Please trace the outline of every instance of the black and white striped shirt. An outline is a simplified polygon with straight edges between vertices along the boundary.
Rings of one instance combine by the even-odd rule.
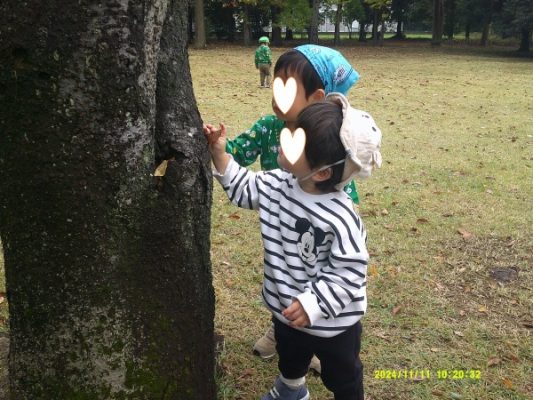
[[[344,191],[317,195],[304,192],[293,175],[281,170],[254,173],[240,166],[232,159],[223,175],[215,174],[232,202],[239,207],[259,210],[262,236],[264,247],[264,277],[262,295],[265,303],[275,317],[285,323],[289,323],[280,313],[296,298],[300,301],[311,321],[311,325],[300,330],[316,336],[329,337],[337,335],[356,323],[364,315],[367,306],[366,289],[366,275],[369,256],[366,247],[366,232],[360,218],[353,208],[352,201]]]

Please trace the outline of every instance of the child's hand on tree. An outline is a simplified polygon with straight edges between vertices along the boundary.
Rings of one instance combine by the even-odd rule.
[[[212,124],[205,124],[203,125],[203,129],[204,135],[205,135],[208,142],[209,147],[210,146],[216,143],[222,135],[222,132],[224,132],[224,147],[225,145],[225,140],[226,142],[225,136],[226,132],[225,125],[221,123],[219,129],[215,128]]]
[[[310,321],[308,316],[305,310],[299,300],[294,299],[291,305],[284,310],[283,309],[282,315],[290,321],[290,325],[294,327],[306,327],[310,325]]]
[[[205,135],[208,143],[208,149],[211,154],[213,162],[216,168],[219,173],[224,174],[225,170],[230,158],[229,154],[226,153],[226,130],[225,125],[221,122],[219,129],[210,124],[204,124],[203,129]]]

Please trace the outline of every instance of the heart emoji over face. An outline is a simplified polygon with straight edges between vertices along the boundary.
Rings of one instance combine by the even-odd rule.
[[[277,77],[273,83],[273,93],[276,104],[281,111],[285,114],[290,110],[296,97],[297,90],[297,86],[296,82],[294,78],[290,77],[285,84],[281,78]]]
[[[288,128],[283,128],[280,135],[280,143],[283,153],[285,157],[291,164],[295,164],[303,153],[305,146],[306,138],[305,131],[301,128],[297,128],[293,135]]]

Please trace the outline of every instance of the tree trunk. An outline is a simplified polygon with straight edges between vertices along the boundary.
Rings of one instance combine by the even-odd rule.
[[[206,48],[206,32],[204,10],[204,0],[195,0],[194,14],[195,20],[195,40],[194,44],[195,48],[201,49]]]
[[[398,39],[405,39],[405,35],[404,37],[402,26],[403,24],[401,19],[398,19],[397,22],[396,32],[395,37]]]
[[[282,33],[281,26],[279,26],[279,15],[281,11],[282,10],[278,7],[273,6],[271,7],[272,27],[272,42],[273,46],[282,46],[283,42],[282,37]]]
[[[193,92],[186,47],[188,2],[165,0],[149,2],[58,2],[5,0],[0,3],[0,210],[0,233],[4,247],[6,281],[10,315],[10,383],[12,399],[215,399],[213,335],[214,302],[209,255],[211,187],[209,159]],[[173,158],[164,177],[157,182],[150,175],[160,160]]]
[[[440,46],[442,41],[443,31],[444,16],[443,9],[443,0],[433,0],[433,23],[432,36],[432,40],[431,44],[435,46]]]
[[[379,23],[380,19],[379,18],[379,14],[377,10],[373,10],[373,17],[372,36],[372,41],[374,45],[377,45],[379,40]]]
[[[294,39],[293,34],[293,30],[291,28],[287,27],[286,29],[285,40],[292,40]]]
[[[482,34],[480,41],[481,46],[486,46],[488,45],[491,21],[490,23],[490,20],[483,25]]]
[[[335,26],[334,41],[334,45],[336,46],[340,45],[340,25],[342,13],[342,9],[343,3],[338,1],[335,19]]]
[[[245,3],[244,7],[243,22],[243,41],[245,46],[248,46],[252,44],[252,37],[251,26],[249,5]]]
[[[361,23],[359,25],[359,35],[358,41],[361,42],[366,42],[366,25]]]
[[[384,38],[386,31],[386,22],[383,18],[382,14],[380,14],[381,24],[381,29],[379,37],[379,42],[380,46],[383,46],[384,42]]]
[[[518,51],[521,52],[529,52],[530,48],[530,43],[531,31],[525,28],[524,27],[521,31],[521,37],[520,46]]]
[[[314,44],[318,44],[319,42],[318,28],[319,22],[319,14],[320,0],[310,0],[312,4],[312,12],[310,24],[308,30],[308,37],[309,43]]]

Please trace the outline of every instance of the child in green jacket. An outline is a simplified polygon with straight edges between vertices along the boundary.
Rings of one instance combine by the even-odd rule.
[[[259,69],[260,75],[260,87],[270,88],[271,74],[270,70],[272,63],[272,55],[271,51],[269,47],[269,38],[263,35],[259,40],[260,46],[256,49],[255,54],[255,65],[256,69]]]

